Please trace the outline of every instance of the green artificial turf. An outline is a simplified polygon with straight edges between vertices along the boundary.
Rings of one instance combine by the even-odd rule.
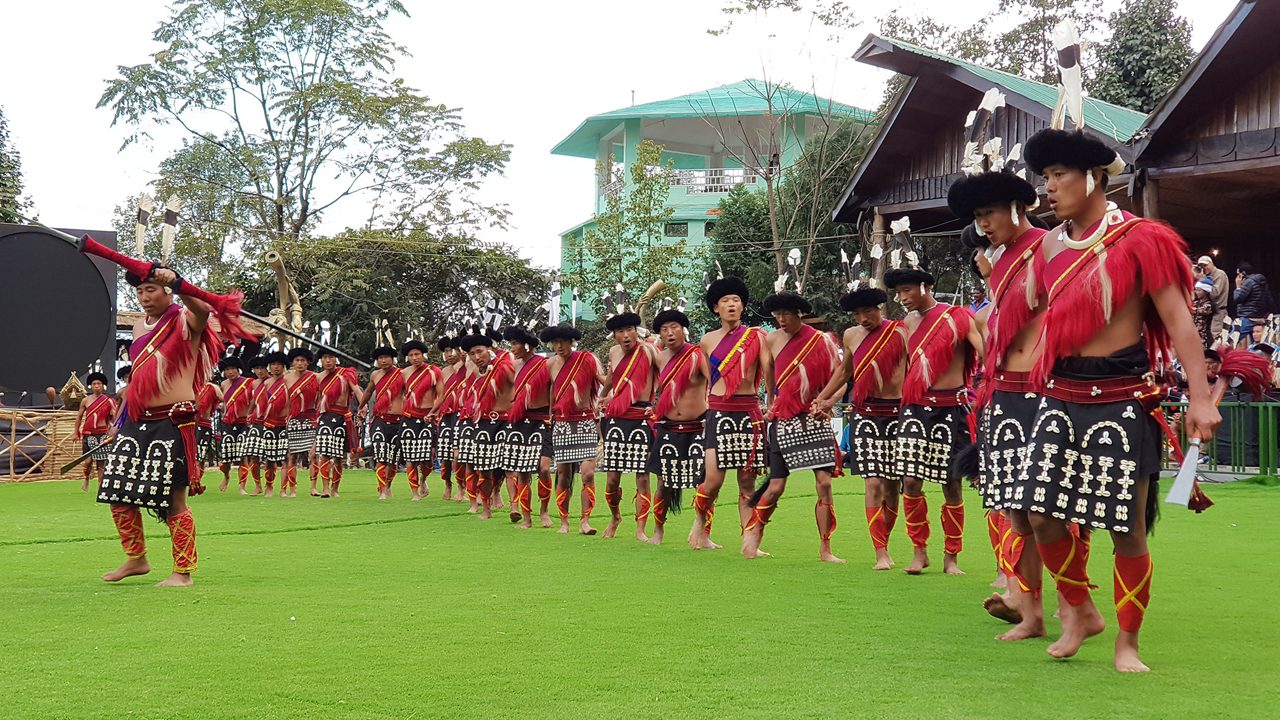
[[[1113,635],[1109,541],[1098,537],[1090,565],[1108,628],[1069,662],[1050,660],[1045,639],[1001,644],[992,637],[1007,627],[985,615],[979,605],[992,578],[992,559],[975,493],[969,493],[964,577],[943,577],[940,569],[939,493],[930,489],[935,565],[922,578],[872,570],[858,479],[837,479],[835,551],[851,561],[842,568],[818,564],[812,486],[796,476],[764,539],[772,558],[746,562],[734,552],[738,538],[733,507],[721,505],[715,536],[727,549],[693,552],[683,544],[693,513],[673,516],[663,548],[635,543],[629,518],[617,539],[517,530],[501,514],[487,523],[440,499],[440,479],[432,477],[432,498],[411,504],[401,474],[392,502],[375,501],[371,472],[353,471],[339,500],[247,498],[213,491],[192,500],[199,536],[199,568],[194,589],[153,588],[171,569],[167,529],[147,518],[152,575],[107,586],[97,576],[122,560],[107,508],[69,482],[0,486],[0,597],[5,629],[0,635],[0,716],[8,718],[751,718],[1274,718],[1280,613],[1271,556],[1277,542],[1280,490],[1248,483],[1208,488],[1218,505],[1202,515],[1167,509],[1153,541],[1156,567],[1152,605],[1143,634],[1143,657],[1154,670],[1146,676],[1120,676],[1110,666]],[[911,555],[900,521],[890,545],[901,568]]]

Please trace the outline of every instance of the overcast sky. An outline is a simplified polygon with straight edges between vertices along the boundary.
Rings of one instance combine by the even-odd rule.
[[[797,15],[742,20],[728,36],[710,37],[705,29],[721,24],[720,0],[647,0],[642,4],[604,0],[434,2],[402,0],[412,17],[394,21],[388,29],[414,56],[397,67],[400,75],[436,101],[461,109],[470,133],[514,146],[506,175],[487,182],[485,198],[511,206],[513,229],[485,233],[485,239],[508,241],[540,265],[553,266],[558,262],[559,233],[590,217],[594,164],[589,160],[551,156],[550,149],[586,117],[632,104],[662,99],[752,77],[785,82],[843,102],[872,109],[878,104],[887,72],[848,60],[871,28],[866,25],[829,42],[830,32]],[[116,66],[143,63],[157,48],[150,35],[169,11],[164,0],[45,2],[5,2],[0,16],[5,32],[0,102],[10,122],[11,140],[21,153],[26,189],[45,223],[62,227],[110,228],[112,207],[153,180],[158,163],[173,147],[165,142],[117,152],[126,130],[111,127],[111,112],[93,107]],[[863,0],[854,4],[870,19],[896,6],[908,14],[930,14],[948,23],[969,25],[978,14],[965,6],[994,7],[997,0]],[[1234,5],[1227,0],[1178,0],[1179,10],[1193,22],[1193,45],[1199,50]],[[329,214],[320,230],[335,230],[366,217],[360,200],[350,200],[345,208]]]

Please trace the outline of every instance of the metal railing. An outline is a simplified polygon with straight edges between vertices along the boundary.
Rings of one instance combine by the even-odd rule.
[[[755,185],[761,178],[752,170],[744,168],[711,168],[695,170],[676,170],[670,182],[672,186],[685,187],[688,194],[729,193],[736,185]]]
[[[1223,421],[1214,440],[1201,447],[1201,455],[1205,461],[1201,466],[1201,472],[1230,474],[1237,476],[1264,475],[1277,475],[1277,465],[1280,453],[1277,430],[1280,413],[1280,403],[1266,402],[1223,401],[1218,407]],[[1178,414],[1185,410],[1186,403],[1169,402],[1162,405],[1183,447],[1188,447],[1184,424],[1175,421]],[[1170,451],[1163,454],[1164,467],[1168,470],[1177,469]]]

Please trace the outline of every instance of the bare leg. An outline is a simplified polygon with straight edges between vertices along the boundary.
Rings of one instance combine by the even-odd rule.
[[[820,560],[824,562],[842,564],[847,562],[832,553],[830,543],[831,537],[837,526],[833,503],[830,472],[823,470],[814,470],[817,495],[817,502],[815,508],[816,519],[820,537]]]
[[[156,587],[184,587],[193,585],[191,573],[194,569],[195,561],[195,549],[194,524],[187,512],[187,496],[186,487],[173,492],[170,498],[170,507],[167,514],[174,548],[174,570],[165,580],[158,582]],[[181,520],[185,513],[186,519],[185,525]]]
[[[782,477],[770,478],[769,485],[753,509],[752,517],[743,529],[741,554],[748,559],[754,559],[768,555],[759,549],[762,542],[764,529],[776,507],[777,501],[784,492],[787,478]]]
[[[606,484],[605,491],[606,503],[610,513],[610,518],[603,534],[604,539],[613,538],[621,521],[620,508],[621,492],[620,488],[621,478],[621,472],[610,471],[606,473]]]
[[[755,469],[739,469],[737,473],[737,481],[739,490],[738,501],[738,507],[740,518],[740,528],[744,528],[753,517],[754,509],[751,504],[751,499],[754,495],[756,490],[756,483],[760,473]]]
[[[958,556],[962,546],[963,530],[963,497],[961,485],[959,480],[953,479],[942,484],[944,503],[942,510],[944,514],[944,549],[943,570],[944,574],[955,575],[965,575],[958,567]],[[947,520],[954,517],[954,509],[959,507],[959,522],[958,529],[953,532],[960,537],[954,537],[949,529]]]
[[[567,534],[569,530],[568,512],[570,495],[572,491],[573,479],[575,468],[572,463],[561,463],[556,466],[557,483],[555,488],[557,509],[560,517],[560,527],[558,531],[561,534]]]
[[[1140,601],[1136,594],[1144,585],[1149,601],[1150,574],[1152,569],[1146,535],[1145,509],[1149,490],[1149,482],[1140,482],[1134,485],[1135,502],[1138,509],[1131,531],[1127,533],[1112,532],[1111,536],[1116,555],[1114,576],[1126,584],[1117,587],[1117,617],[1120,628],[1115,642],[1115,668],[1121,672],[1147,672],[1151,669],[1141,661],[1139,654],[1139,634],[1146,603]],[[1130,558],[1144,558],[1146,572],[1132,575],[1126,580],[1125,565],[1119,564]]]
[[[540,519],[542,528],[551,528],[553,524],[549,512],[549,504],[554,492],[554,488],[551,483],[551,475],[552,457],[540,457],[538,477],[540,512]],[[551,490],[544,492],[543,487],[547,487]]]
[[[718,549],[722,546],[712,542],[708,528],[711,523],[710,516],[714,514],[714,506],[725,479],[726,472],[717,466],[717,450],[708,448],[705,452],[705,475],[703,483],[695,491],[694,505],[695,515],[688,540],[689,545],[694,549]]]
[[[914,554],[912,562],[905,570],[908,575],[920,575],[930,564],[926,545],[929,534],[929,526],[927,514],[927,506],[924,505],[923,484],[921,480],[911,477],[903,477],[904,510],[906,517],[907,533],[913,542]],[[920,511],[921,506],[924,510]]]
[[[1072,605],[1059,590],[1059,616],[1062,626],[1062,635],[1046,649],[1052,657],[1062,659],[1074,656],[1086,639],[1102,632],[1105,628],[1105,623],[1088,592],[1083,592],[1078,605]],[[1029,515],[1037,543],[1040,547],[1061,541],[1070,535],[1066,524],[1053,518],[1038,514]],[[1052,573],[1059,569],[1050,568]]]
[[[648,473],[637,473],[635,477],[636,487],[636,528],[635,539],[641,542],[647,542],[649,538],[646,533],[646,527],[652,508],[652,498]]]
[[[589,521],[596,499],[594,476],[595,460],[586,460],[581,463],[579,470],[582,484],[582,512],[580,524],[580,533],[584,535],[594,535],[598,532],[590,525]]]
[[[1025,545],[1021,548],[1017,564],[1017,576],[1010,579],[1011,584],[1019,589],[1021,600],[1019,607],[1021,620],[1014,628],[996,637],[1007,642],[1045,636],[1045,631],[1041,584],[1042,566],[1028,514],[1021,511],[1007,511],[1012,532],[1025,539]],[[1019,584],[1021,580],[1018,576],[1027,580],[1028,586],[1024,592]]]
[[[895,565],[888,550],[888,535],[884,513],[884,506],[886,498],[886,482],[880,477],[866,477],[864,481],[865,495],[864,502],[869,520],[869,528],[871,533],[876,560],[872,570],[881,571],[890,569]]]
[[[150,569],[146,554],[145,535],[141,512],[137,507],[126,505],[111,505],[112,518],[121,540],[122,547],[126,555],[126,561],[115,570],[101,575],[104,582],[117,582],[125,578],[149,573]]]

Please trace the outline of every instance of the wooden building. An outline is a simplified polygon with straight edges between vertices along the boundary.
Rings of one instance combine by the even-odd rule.
[[[1145,216],[1165,219],[1189,240],[1194,255],[1213,254],[1230,276],[1240,261],[1248,260],[1270,278],[1273,290],[1280,281],[1280,254],[1274,251],[1278,238],[1269,214],[1280,200],[1280,46],[1275,36],[1280,26],[1280,2],[1273,0],[1239,2],[1173,89],[1144,122],[1134,137],[1135,200]]]
[[[989,89],[998,88],[1006,97],[1007,108],[995,130],[1009,149],[1047,126],[1058,94],[1054,87],[921,48],[906,42],[870,35],[854,55],[855,60],[898,72],[909,79],[886,117],[862,164],[848,183],[832,214],[835,221],[853,223],[870,212],[888,221],[909,213],[914,231],[960,229],[966,222],[954,218],[946,204],[947,189],[959,177],[965,119]],[[1117,146],[1127,144],[1145,119],[1142,113],[1086,97],[1084,108],[1086,132]],[[1111,184],[1113,200],[1127,207],[1126,177]]]

